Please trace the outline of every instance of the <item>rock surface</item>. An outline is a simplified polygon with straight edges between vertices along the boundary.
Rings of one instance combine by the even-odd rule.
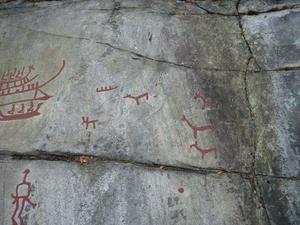
[[[2,224],[10,224],[14,208],[11,204],[12,199],[10,194],[14,192],[16,184],[20,183],[23,178],[22,170],[30,168],[28,179],[32,186],[31,201],[38,206],[34,208],[29,206],[24,212],[27,219],[27,224],[51,224],[55,225],[66,224],[72,225],[97,224],[137,224],[212,224],[216,225],[221,224],[266,224],[266,220],[259,215],[263,215],[263,209],[258,207],[258,200],[251,190],[250,182],[242,179],[239,175],[205,175],[182,172],[172,172],[149,168],[142,168],[130,165],[122,165],[115,163],[97,163],[84,167],[73,164],[62,162],[22,161],[21,163],[7,161],[1,164],[2,177],[1,185],[4,203]]]
[[[186,1],[161,0],[87,1],[72,0],[60,1],[0,1],[0,210],[0,225],[13,224],[12,217],[22,209],[25,224],[53,225],[68,224],[158,224],[214,225],[229,224],[299,225],[300,211],[299,187],[300,169],[299,95],[300,85],[300,32],[300,1],[227,0],[217,1],[208,0]],[[23,206],[20,196],[32,199]],[[25,170],[26,178],[31,184],[22,181]],[[21,183],[18,191],[15,186]]]

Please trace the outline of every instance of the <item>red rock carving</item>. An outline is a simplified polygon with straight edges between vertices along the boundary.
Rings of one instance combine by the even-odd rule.
[[[104,86],[106,87],[100,87],[100,89],[98,88],[97,87],[96,92],[106,92],[111,91],[118,88],[118,86],[113,87],[109,86],[108,87]]]
[[[93,120],[89,121],[89,117],[82,117],[82,123],[81,124],[86,126],[86,129],[88,129],[90,123],[91,125],[92,123],[93,129],[96,129],[96,122],[99,120]]]
[[[32,206],[34,208],[38,205],[34,203],[29,199],[31,191],[31,183],[27,181],[27,177],[30,172],[29,168],[24,171],[24,177],[22,183],[16,185],[16,191],[15,195],[11,193],[11,198],[12,196],[13,200],[12,204],[15,204],[15,209],[11,218],[12,220],[12,225],[24,225],[24,219],[22,216],[22,215],[26,202]],[[18,219],[19,223],[17,221]],[[26,190],[25,192],[23,191]]]
[[[198,99],[202,101],[202,109],[205,109],[206,107],[211,108],[217,108],[217,103],[212,101],[208,101],[203,94],[202,95],[200,91],[198,92],[197,92],[194,98],[195,99],[197,100]]]
[[[53,97],[48,95],[40,89],[52,81],[59,76],[64,68],[65,64],[65,60],[64,59],[59,71],[43,84],[35,83],[32,81],[39,75],[36,75],[31,78],[28,78],[35,69],[34,66],[30,65],[28,66],[28,70],[26,74],[24,74],[25,68],[24,66],[22,70],[17,70],[16,68],[12,71],[3,72],[5,73],[1,76],[0,83],[0,97],[4,97],[7,96],[11,97],[15,97],[19,100],[9,101],[10,102],[0,104],[0,121],[20,120],[30,118],[35,116],[40,115],[39,110],[43,103],[43,102]],[[2,112],[6,110],[6,114]]]
[[[214,152],[215,154],[215,158],[217,158],[217,152],[219,149],[215,147],[211,148],[203,149],[202,148],[198,146],[197,142],[196,140],[195,144],[190,145],[190,148],[194,148],[193,147],[200,152],[201,152],[202,156],[202,159],[204,159],[205,154],[207,154],[211,152]]]
[[[203,131],[211,130],[215,129],[213,125],[199,126],[200,127],[192,125],[186,118],[184,114],[183,117],[180,119],[185,122],[186,122],[189,127],[193,130],[193,135],[196,140],[197,138],[197,133]]]
[[[137,104],[137,105],[141,105],[140,104],[139,100],[144,97],[145,97],[147,101],[149,97],[148,94],[148,92],[145,93],[138,96],[134,96],[130,95],[129,94],[123,97],[124,98],[130,98],[135,100]]]

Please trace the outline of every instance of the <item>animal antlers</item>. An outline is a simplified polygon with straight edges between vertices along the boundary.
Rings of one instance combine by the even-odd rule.
[[[202,109],[206,109],[204,108],[209,107],[216,108],[217,107],[217,103],[213,101],[208,101],[203,94],[199,91],[198,91],[195,96],[194,99],[197,99],[195,100],[199,99],[203,102]]]

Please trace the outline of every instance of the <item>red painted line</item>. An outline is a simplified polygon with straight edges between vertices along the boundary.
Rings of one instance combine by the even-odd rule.
[[[149,97],[148,92],[145,93],[138,96],[134,96],[130,95],[129,94],[123,97],[124,98],[130,98],[135,100],[137,104],[137,105],[141,105],[140,104],[139,100],[144,97],[145,97],[147,101]]]

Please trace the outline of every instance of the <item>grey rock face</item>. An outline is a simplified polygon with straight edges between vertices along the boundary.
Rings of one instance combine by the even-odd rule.
[[[200,8],[209,13],[213,13],[227,15],[237,15],[237,8],[238,0],[224,0],[220,1],[210,0],[199,0],[194,2]]]
[[[41,90],[55,96],[42,107],[43,113],[34,120],[17,121],[15,126],[5,122],[1,131],[1,148],[21,152],[30,152],[35,150],[51,152],[68,152],[89,154],[176,165],[182,165],[220,167],[230,170],[248,171],[249,167],[249,115],[244,94],[242,73],[231,67],[221,71],[216,69],[235,64],[238,70],[246,61],[246,46],[239,33],[239,28],[236,19],[229,19],[226,26],[221,18],[209,16],[193,17],[180,15],[169,18],[158,14],[121,11],[118,15],[123,21],[116,30],[106,22],[110,17],[110,12],[90,12],[81,9],[82,17],[75,16],[67,6],[57,9],[42,17],[43,23],[36,20],[45,14],[46,9],[34,11],[23,20],[18,14],[12,15],[2,23],[3,30],[9,24],[15,24],[6,33],[1,49],[3,53],[1,60],[7,68],[11,68],[21,60],[25,65],[35,63],[36,71],[39,75],[37,79],[41,83],[47,80],[61,68],[62,60],[67,62],[60,76]],[[202,156],[196,149],[189,147],[197,141],[197,145],[203,149],[216,149],[214,153],[205,155],[206,160],[201,160]],[[201,26],[211,30],[211,23],[215,24],[220,22],[219,28],[223,34],[217,35],[215,31],[202,32]],[[81,117],[87,117],[91,120],[97,120],[95,130],[91,124],[87,130]],[[119,87],[111,92],[100,93],[95,90],[104,86]],[[141,98],[138,102],[130,98],[123,98],[129,95],[138,96],[147,92],[149,99]],[[18,56],[9,62],[6,56],[10,54],[11,49],[18,49]],[[215,104],[206,106],[201,97],[195,99],[198,92],[208,101]],[[195,134],[188,122],[193,126],[204,127]],[[21,142],[17,142],[9,138],[14,133]],[[12,38],[16,35],[24,36],[24,40]],[[223,40],[224,32],[228,34],[228,40]],[[78,23],[82,26],[71,26],[71,23]],[[141,50],[147,56],[141,58]],[[145,37],[137,39],[130,35]],[[196,22],[198,26],[187,26]],[[197,69],[188,67],[196,64]],[[24,62],[25,53],[28,61]],[[191,48],[194,42],[197,47]],[[36,47],[27,50],[31,45]],[[69,25],[62,21],[69,21]]]
[[[176,1],[170,0],[78,1],[0,1],[0,225],[120,224],[225,225],[298,225],[300,212],[299,186],[300,168],[299,96],[300,84],[299,38],[300,20],[299,1],[226,1]]]
[[[253,73],[248,75],[249,79],[250,101],[254,113],[257,126],[257,149],[256,160],[257,166],[256,168],[258,173],[266,173],[281,176],[299,176],[299,103],[299,87],[300,83],[299,76],[299,72],[268,72],[264,73]]]
[[[5,191],[0,189],[3,197],[5,208],[1,217],[4,219],[1,224],[11,224],[10,218],[16,206],[11,203],[12,199],[10,193],[15,193],[15,186],[22,181],[24,169],[31,169],[26,181],[31,183],[32,189],[30,195],[30,199],[37,207],[28,206],[24,213],[27,224],[51,224],[55,225],[66,224],[72,225],[89,224],[162,224],[212,224],[217,225],[222,223],[235,225],[242,224],[266,224],[265,220],[256,216],[262,214],[262,209],[257,207],[257,200],[251,189],[249,181],[243,181],[239,175],[199,175],[182,172],[171,172],[114,163],[98,163],[85,167],[81,167],[75,164],[60,162],[52,162],[46,163],[41,161],[27,162],[29,161],[15,162],[7,161],[0,164],[3,178],[0,187],[5,187]]]
[[[265,203],[266,206],[269,213],[269,217],[272,224],[299,224],[300,220],[299,218],[300,213],[299,202],[300,201],[299,196],[299,192],[300,188],[299,185],[299,181],[275,179],[262,179],[260,180]]]
[[[300,9],[295,9],[293,10],[285,10],[268,14],[262,14],[254,17],[252,16],[246,16],[242,18],[242,21],[246,36],[257,61],[261,68],[268,70],[274,70],[282,68],[291,68],[300,66],[299,55],[299,50],[300,42],[299,44],[300,13]]]
[[[298,0],[241,0],[239,6],[239,12],[242,13],[252,13],[254,14],[264,12],[272,11],[276,11],[280,10],[287,9],[295,8],[300,6],[300,1]]]

